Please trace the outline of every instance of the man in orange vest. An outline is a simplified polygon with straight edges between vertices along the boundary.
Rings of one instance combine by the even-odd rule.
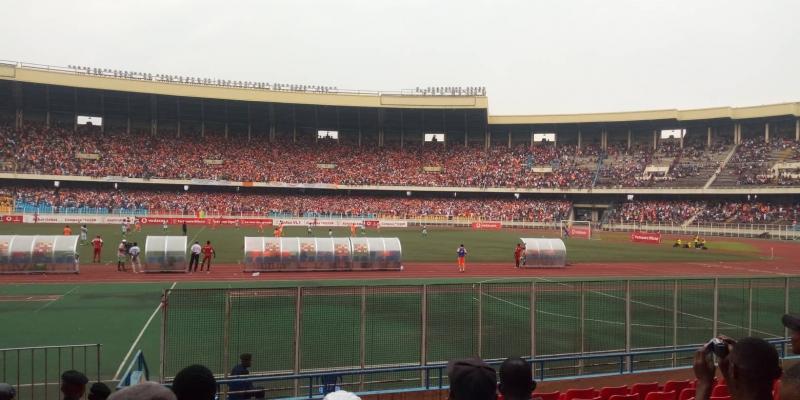
[[[66,225],[63,229],[63,234],[64,236],[68,236],[72,235],[72,231],[69,225]]]

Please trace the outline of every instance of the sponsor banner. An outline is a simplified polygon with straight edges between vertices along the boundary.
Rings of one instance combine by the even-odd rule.
[[[105,217],[101,216],[62,215],[51,215],[47,214],[43,215],[37,215],[24,215],[22,222],[27,223],[50,223],[73,224],[101,224],[105,223]]]
[[[109,216],[104,218],[106,224],[121,224],[126,221],[133,222],[134,219],[132,217],[118,216]]]
[[[223,180],[201,179],[192,179],[191,178],[190,183],[194,185],[198,185],[219,186],[231,186],[232,182],[231,181]]]
[[[661,243],[661,234],[653,232],[645,232],[633,231],[630,236],[632,242],[644,243],[659,244]]]
[[[0,222],[5,223],[23,223],[23,216],[21,215],[2,215],[4,216],[0,216]]]
[[[424,166],[423,169],[424,172],[442,172],[442,170],[443,170],[441,166]]]
[[[395,228],[400,227],[404,228],[409,226],[408,225],[407,221],[389,220],[380,220],[379,223],[379,227],[384,228]]]
[[[377,220],[367,220],[363,221],[363,223],[366,228],[377,228],[379,225],[379,221]]]
[[[472,225],[472,229],[500,229],[502,228],[502,224],[501,222],[491,221],[480,221],[478,222],[473,222]]]
[[[322,169],[335,169],[337,165],[332,163],[318,163],[317,166],[317,168]]]
[[[99,160],[100,158],[100,154],[96,153],[82,153],[78,152],[80,153],[76,153],[75,157],[76,159],[93,160]]]
[[[569,228],[569,233],[570,237],[577,238],[584,238],[589,239],[591,236],[591,228],[583,226],[578,226],[580,227],[573,227]]]
[[[266,225],[273,225],[273,220],[269,218],[232,218],[228,217],[224,218],[206,218],[184,217],[167,218],[163,217],[142,217],[140,220],[142,224],[155,225],[160,225],[166,223],[170,225],[179,225],[185,223],[188,225],[236,225],[237,221],[243,226],[253,226],[261,224]]]
[[[218,159],[205,159],[203,160],[206,165],[222,165],[224,164],[224,160]]]
[[[291,219],[279,219],[275,221],[276,226],[277,225],[292,226],[305,226],[312,222],[313,225],[313,220]]]

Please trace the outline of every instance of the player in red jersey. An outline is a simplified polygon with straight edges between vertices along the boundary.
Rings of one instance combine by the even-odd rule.
[[[201,272],[203,270],[203,266],[206,266],[206,272],[209,273],[210,271],[211,262],[212,256],[214,259],[216,255],[214,249],[210,241],[207,241],[205,245],[202,247],[202,251],[203,257],[200,267]]]
[[[101,252],[103,245],[103,241],[100,235],[97,235],[91,242],[93,249],[93,260],[92,262],[96,263],[100,263],[101,261]]]

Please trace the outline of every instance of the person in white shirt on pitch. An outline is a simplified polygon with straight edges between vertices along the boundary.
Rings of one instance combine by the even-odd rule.
[[[190,257],[190,262],[188,268],[188,272],[196,272],[199,262],[199,260],[202,248],[196,240],[192,246],[191,245],[190,252],[191,256]]]
[[[140,253],[140,249],[137,242],[134,242],[132,247],[130,248],[129,253],[131,256],[131,263],[133,272],[136,273],[142,272],[142,267],[139,258]]]

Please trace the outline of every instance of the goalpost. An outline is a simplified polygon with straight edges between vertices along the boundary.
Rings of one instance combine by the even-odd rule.
[[[592,239],[592,232],[591,221],[579,221],[561,220],[560,223],[559,229],[561,237],[564,238],[567,232],[570,238]]]

